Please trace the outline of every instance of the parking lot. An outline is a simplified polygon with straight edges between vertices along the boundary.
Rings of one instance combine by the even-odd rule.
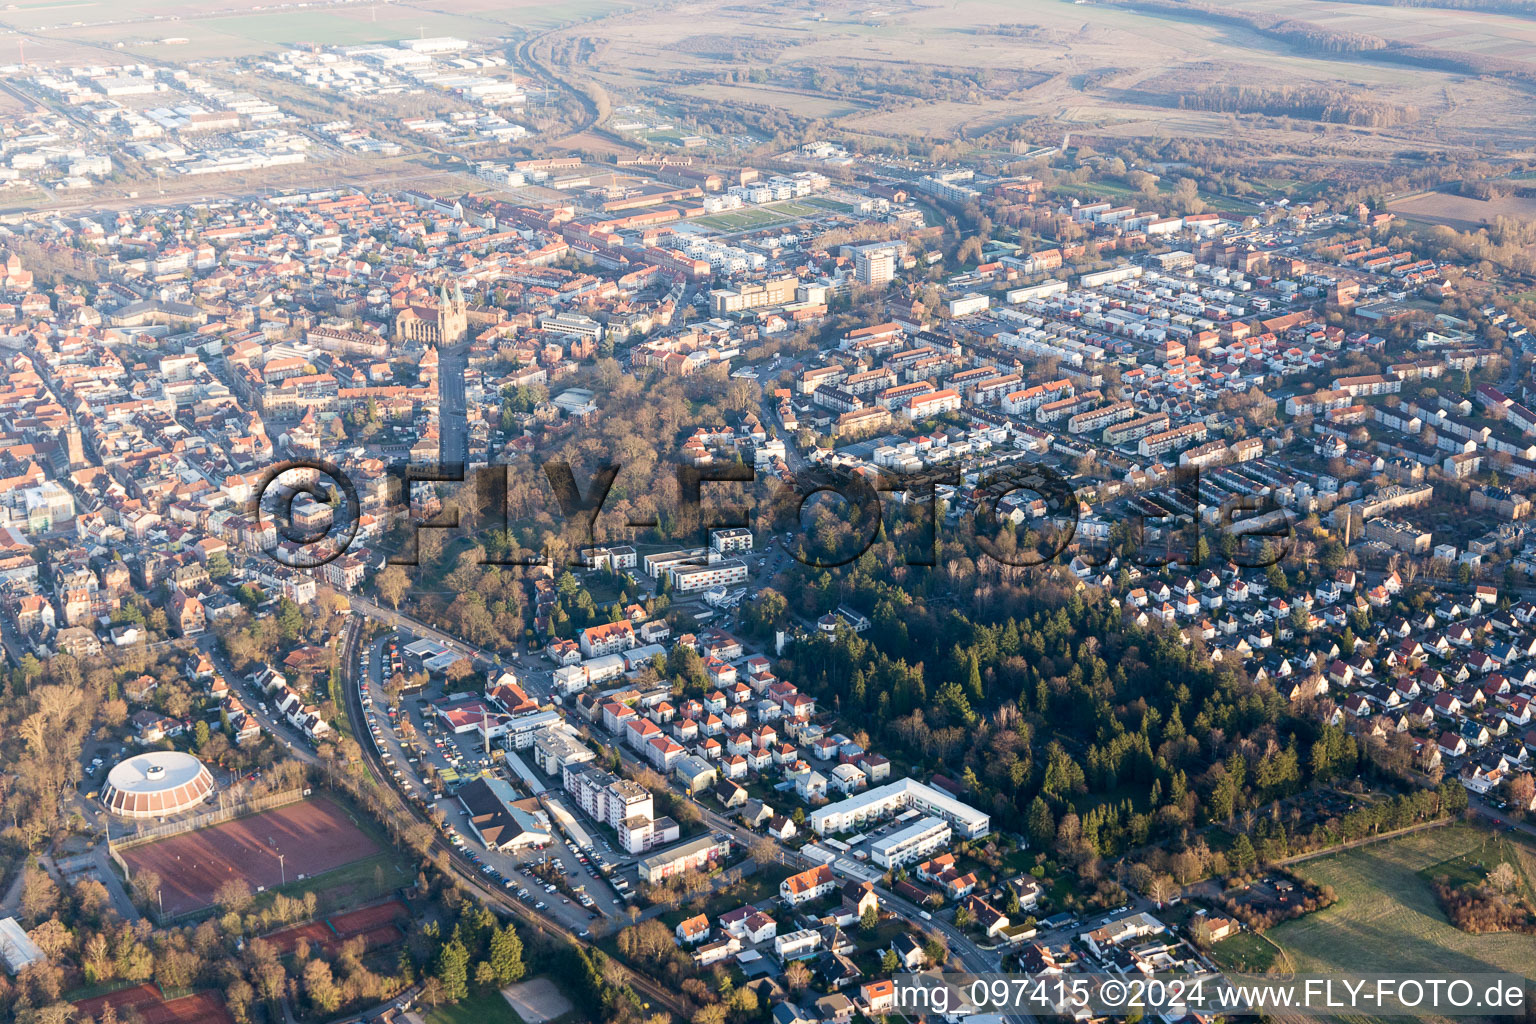
[[[391,633],[367,647],[367,688],[363,696],[366,721],[394,783],[408,796],[417,796],[441,814],[449,841],[492,881],[512,890],[530,905],[576,931],[597,927],[602,919],[620,916],[621,900],[600,871],[598,857],[609,863],[618,862],[607,842],[599,837],[589,857],[551,825],[555,840],[546,847],[504,852],[484,849],[468,824],[466,811],[451,791],[486,772],[518,786],[515,777],[471,736],[456,736],[439,728],[423,694],[404,694],[393,715],[382,684],[388,664]],[[445,786],[440,799],[423,780],[423,765],[430,765]],[[405,739],[413,734],[414,742],[408,749]]]

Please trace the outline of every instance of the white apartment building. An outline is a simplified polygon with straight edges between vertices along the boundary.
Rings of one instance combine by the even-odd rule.
[[[850,798],[813,810],[810,817],[811,827],[816,834],[824,835],[857,830],[869,823],[911,809],[915,809],[948,822],[955,831],[965,838],[977,838],[990,833],[990,816],[953,797],[910,778],[905,778],[883,786],[872,788]]]
[[[926,858],[948,846],[953,832],[948,822],[934,816],[923,816],[870,844],[870,860],[879,866],[889,870]]]
[[[580,634],[579,646],[585,658],[595,658],[613,654],[633,648],[635,644],[635,637],[632,624],[627,620],[587,628]]]
[[[710,531],[710,541],[712,550],[720,554],[727,554],[744,551],[752,551],[754,544],[754,538],[751,530],[744,528],[728,528]]]
[[[723,559],[706,565],[685,565],[675,567],[669,570],[674,590],[684,593],[707,589],[714,586],[731,586],[745,581],[749,577],[748,565],[739,559]]]

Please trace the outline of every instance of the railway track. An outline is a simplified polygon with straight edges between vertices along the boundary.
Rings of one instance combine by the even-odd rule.
[[[460,883],[484,903],[504,916],[514,918],[531,927],[554,934],[584,949],[595,950],[597,946],[559,923],[540,915],[503,890],[489,885],[458,850],[444,840],[441,833],[425,815],[407,801],[394,789],[370,734],[363,737],[366,720],[358,685],[357,662],[361,646],[363,616],[357,615],[348,628],[343,677],[347,714],[354,727],[362,757],[406,814],[431,828],[433,835],[432,852],[445,851],[452,871]],[[687,1009],[677,993],[615,961],[621,973],[622,982],[653,1003],[682,1018],[687,1018]]]

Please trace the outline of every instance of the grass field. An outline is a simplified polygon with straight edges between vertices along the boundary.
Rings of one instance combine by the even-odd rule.
[[[731,232],[751,230],[825,216],[828,212],[839,213],[853,209],[846,204],[817,197],[805,197],[754,207],[743,207],[739,209],[700,217],[691,222],[717,230]]]
[[[1469,855],[1475,858],[1493,834],[1467,825],[1435,829],[1299,864],[1295,871],[1313,883],[1333,887],[1338,901],[1329,908],[1273,928],[1267,935],[1285,950],[1297,972],[1341,970],[1394,973],[1435,972],[1439,973],[1509,971],[1529,975],[1536,960],[1536,936],[1505,933],[1470,936],[1449,924],[1436,904],[1425,870],[1446,862],[1463,863]]]
[[[1388,208],[1397,215],[1429,223],[1443,224],[1461,230],[1474,230],[1480,226],[1491,224],[1499,216],[1529,219],[1536,215],[1536,199],[1508,196],[1488,201],[1442,192],[1428,192],[1387,203]]]
[[[744,208],[696,218],[693,222],[716,230],[731,232],[751,230],[775,224],[789,222],[793,217],[777,215],[760,208]]]
[[[1536,861],[1536,855],[1530,846],[1510,840],[1504,836],[1491,835],[1482,843],[1460,855],[1426,867],[1419,874],[1426,882],[1432,882],[1438,877],[1444,877],[1454,887],[1481,883],[1501,864],[1507,863],[1514,869],[1520,881],[1519,894],[1528,900],[1533,898],[1532,874]]]
[[[275,891],[291,897],[301,897],[306,891],[317,892],[319,912],[325,913],[368,903],[392,894],[397,888],[415,881],[408,863],[397,851],[387,849],[373,855],[324,873],[276,887],[259,895],[255,905],[260,906]]]
[[[447,1005],[436,1007],[425,1014],[426,1024],[523,1024],[522,1018],[517,1015],[500,992],[494,990],[484,994],[471,994],[469,998],[451,1006]]]
[[[1262,937],[1245,931],[1217,943],[1211,947],[1211,955],[1218,965],[1225,969],[1245,973],[1265,973],[1278,957],[1277,949]]]
[[[848,212],[856,209],[852,205],[821,196],[807,196],[800,201],[806,205],[833,212]]]

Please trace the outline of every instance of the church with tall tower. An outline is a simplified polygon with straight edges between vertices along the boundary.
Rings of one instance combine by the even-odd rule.
[[[451,292],[446,282],[440,288],[436,305],[408,305],[398,312],[395,322],[395,334],[398,339],[433,346],[452,346],[466,339],[468,335],[468,315],[467,304],[460,286],[455,282]]]

